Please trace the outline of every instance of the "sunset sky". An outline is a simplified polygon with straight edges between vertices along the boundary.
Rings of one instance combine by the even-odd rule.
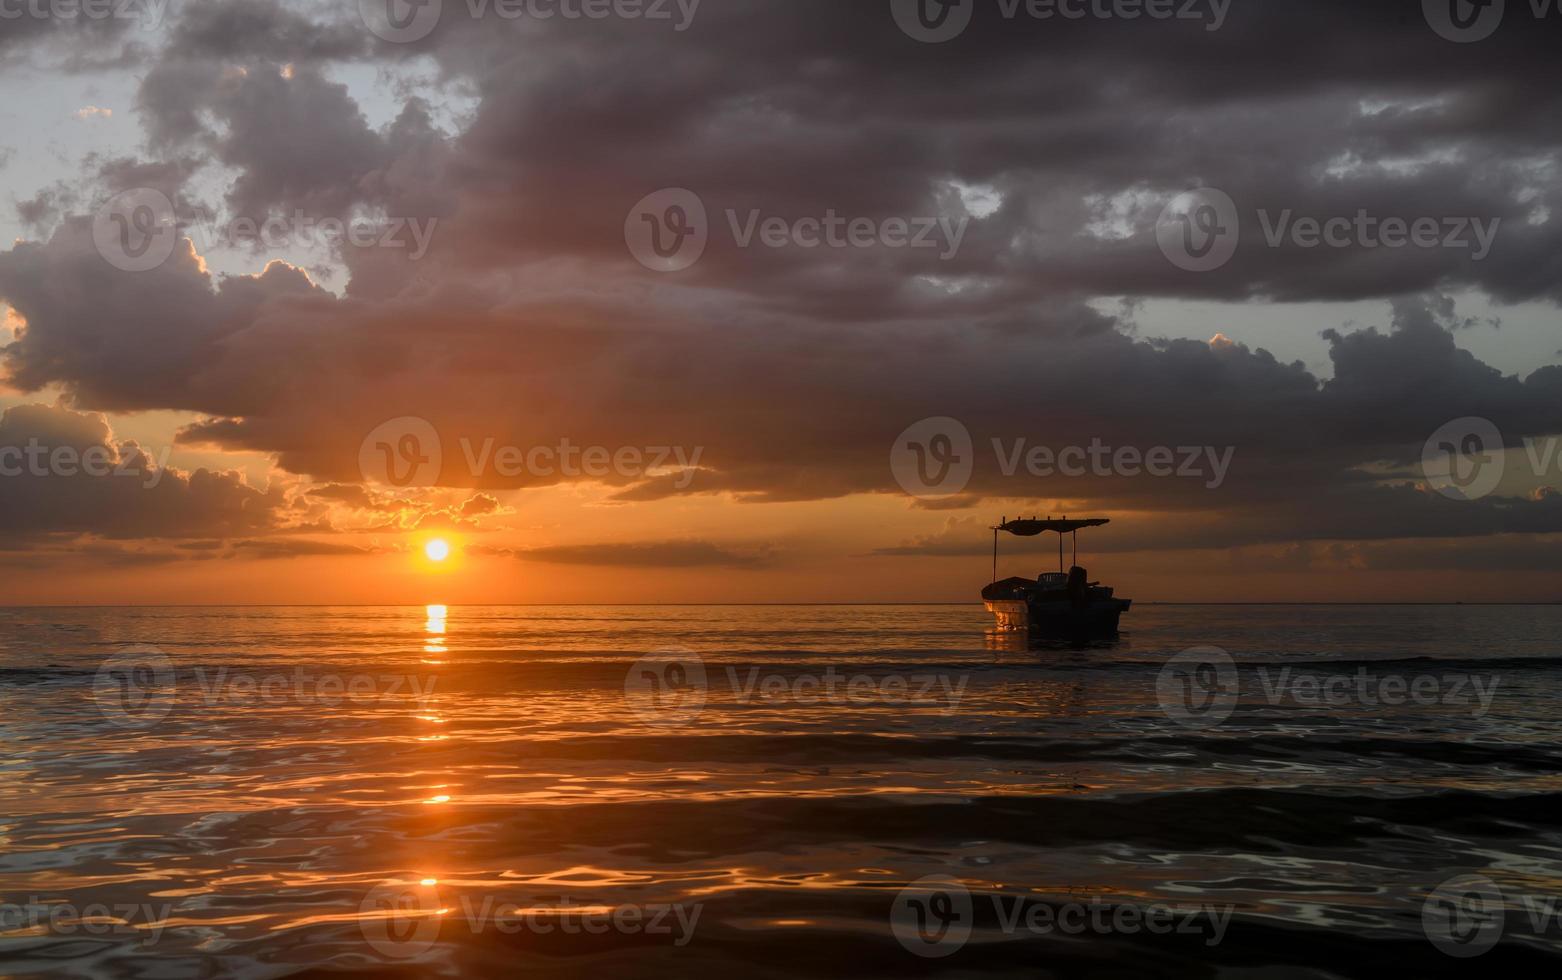
[[[992,523],[1021,514],[1111,517],[1079,540],[1090,574],[1138,601],[1559,601],[1562,592],[1562,355],[1561,21],[1514,2],[1490,37],[1450,39],[1431,2],[1188,3],[1188,17],[1040,17],[980,4],[958,36],[931,40],[890,0],[796,0],[647,4],[641,16],[566,16],[579,2],[535,0],[517,17],[438,3],[116,0],[125,16],[0,20],[0,423],[0,462],[25,460],[0,477],[0,570],[6,604],[973,601],[990,577]],[[1487,420],[1507,448],[1483,459],[1493,485],[1465,495],[1431,484],[1425,451],[1438,430],[1468,418]],[[1096,446],[1196,460],[1189,473],[1031,473],[1009,453]],[[969,475],[946,493],[907,492],[908,439],[966,432]],[[1056,565],[1055,540],[1005,541],[1001,574],[1033,575]],[[1224,233],[1234,251],[1207,270],[1177,250],[1182,221],[1190,235]],[[25,462],[28,446],[110,461],[108,476]],[[1423,242],[1388,246],[1388,219],[1436,230]],[[375,16],[387,4],[414,19],[407,38]],[[1224,213],[1185,203],[1212,188],[1235,206]],[[1337,221],[1335,239],[1309,240],[1302,220]],[[278,232],[259,244],[242,230],[271,218]],[[312,230],[333,223],[370,232],[341,238]]]

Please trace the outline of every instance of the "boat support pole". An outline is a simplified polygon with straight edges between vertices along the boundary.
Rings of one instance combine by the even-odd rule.
[[[1063,562],[1064,556],[1064,544],[1062,531],[1059,531],[1059,571],[1060,573],[1064,572],[1064,566]]]
[[[998,536],[999,532],[997,528],[994,528],[993,561],[993,573],[992,582],[996,583],[997,564],[998,560]]]

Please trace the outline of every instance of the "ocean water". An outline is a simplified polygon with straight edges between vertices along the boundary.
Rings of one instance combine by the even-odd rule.
[[[60,977],[507,976],[1058,976],[1361,977],[1555,973],[1562,957],[1562,606],[1146,606],[1135,607],[1116,642],[1052,644],[994,632],[980,606],[7,609],[0,621],[0,975]]]

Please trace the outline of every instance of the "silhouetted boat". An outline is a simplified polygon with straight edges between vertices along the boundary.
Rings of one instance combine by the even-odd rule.
[[[1118,632],[1120,615],[1130,608],[1132,600],[1115,598],[1113,589],[1088,581],[1087,571],[1078,565],[1077,532],[1081,528],[1102,526],[1109,523],[1108,519],[1065,519],[1006,519],[994,529],[993,583],[981,591],[986,608],[995,615],[999,629],[1075,635],[1102,635]],[[999,531],[1022,537],[1035,537],[1047,532],[1059,533],[1059,572],[1043,573],[1035,580],[1019,577],[996,581]],[[1074,537],[1074,564],[1067,572],[1063,571],[1064,534]]]

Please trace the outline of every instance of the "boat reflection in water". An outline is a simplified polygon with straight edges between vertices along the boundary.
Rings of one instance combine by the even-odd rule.
[[[994,614],[999,629],[1077,640],[1115,636],[1121,615],[1131,607],[1131,600],[1116,598],[1112,588],[1088,581],[1087,571],[1078,565],[1077,530],[1109,524],[1109,519],[1065,519],[1005,519],[994,529],[993,582],[981,592],[986,608]],[[1035,580],[1017,577],[997,581],[998,532],[1005,532],[1020,537],[1035,537],[1050,531],[1059,534],[1059,571],[1043,573]],[[1074,563],[1065,573],[1063,535],[1074,537]]]
[[[1020,655],[1015,659],[1034,663],[1034,655],[1047,653],[1066,654],[1089,652],[1126,652],[1134,649],[1129,636],[1118,631],[1093,635],[1087,633],[1070,635],[1029,629],[1021,630],[997,627],[984,633],[984,648],[994,653]],[[1073,658],[1066,658],[1068,662],[1073,662]],[[1000,657],[999,663],[1007,658]]]

